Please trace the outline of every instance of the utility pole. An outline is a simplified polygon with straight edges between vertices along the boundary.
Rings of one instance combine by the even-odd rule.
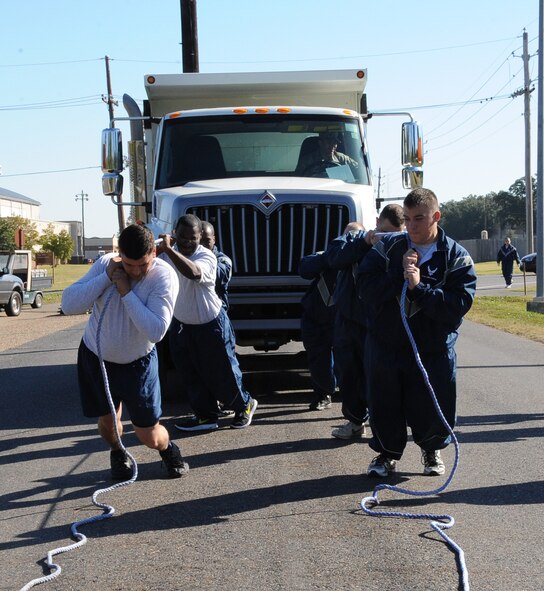
[[[538,114],[537,137],[537,241],[536,249],[537,255],[537,280],[536,299],[540,304],[539,312],[543,312],[544,304],[544,184],[544,112],[544,20],[544,0],[539,0],[539,43],[538,66]]]
[[[81,194],[76,194],[75,198],[76,202],[81,200],[82,210],[82,239],[81,243],[82,253],[81,252],[83,261],[85,260],[85,226],[84,205],[85,201],[88,201],[88,195],[82,189]]]
[[[379,167],[378,172],[378,184],[377,191],[376,204],[376,208],[377,212],[381,209],[382,200],[380,196],[381,192],[381,167]]]
[[[113,106],[118,104],[113,98],[112,91],[110,69],[110,58],[106,54],[105,59],[106,74],[107,90],[107,97],[102,96],[102,100],[108,104],[109,117],[110,123],[110,127],[115,127],[114,118],[114,111]]]
[[[181,21],[182,43],[183,72],[192,73],[199,72],[198,40],[197,27],[197,17],[196,0],[180,0],[181,4]]]
[[[105,58],[107,93],[107,97],[102,96],[102,99],[108,106],[109,119],[111,128],[115,127],[114,116],[114,105],[116,106],[119,104],[113,98],[111,81],[110,66],[110,58],[106,54]],[[119,233],[125,228],[125,219],[123,207],[121,205],[117,206]],[[120,204],[122,201],[122,195],[119,195],[118,200]]]
[[[544,57],[544,0],[539,0],[539,41],[538,64],[538,99],[537,152],[537,211],[536,252],[537,256],[536,265],[536,273],[537,277],[536,286],[536,296],[531,302],[527,302],[527,310],[536,312],[544,313],[544,187],[543,183],[544,169]]]
[[[527,254],[534,252],[533,219],[533,199],[532,188],[531,165],[531,138],[530,115],[530,103],[531,83],[529,74],[528,34],[524,29],[523,36],[523,51],[524,73],[524,112],[525,134],[525,176],[526,198],[526,228]]]

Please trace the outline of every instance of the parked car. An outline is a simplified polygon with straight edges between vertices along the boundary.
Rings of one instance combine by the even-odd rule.
[[[536,253],[531,253],[521,258],[520,266],[519,267],[522,272],[529,272],[536,273]]]

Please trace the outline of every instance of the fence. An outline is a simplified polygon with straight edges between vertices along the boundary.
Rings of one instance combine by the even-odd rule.
[[[485,240],[480,239],[462,240],[458,242],[466,248],[475,263],[490,261],[496,261],[497,254],[504,242],[504,238],[498,239],[493,238]],[[527,251],[525,236],[512,236],[512,243],[516,248],[520,257],[520,258],[528,254]]]

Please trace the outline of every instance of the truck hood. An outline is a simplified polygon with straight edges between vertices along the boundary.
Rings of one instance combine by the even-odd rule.
[[[291,203],[322,202],[348,202],[366,197],[371,202],[373,191],[372,186],[349,184],[337,179],[290,177],[243,177],[239,178],[218,179],[192,182],[182,186],[156,190],[154,194],[154,217],[150,225],[155,234],[172,231],[173,224],[182,212],[180,207],[185,198],[190,199],[193,205],[198,205],[198,200],[202,198],[202,204],[217,205],[221,203],[256,203],[272,195],[271,200],[280,202],[287,198]],[[275,207],[271,205],[270,212]]]
[[[191,182],[184,185],[155,191],[156,196],[164,197],[171,195],[178,197],[190,194],[205,193],[219,193],[262,191],[269,191],[308,192],[332,191],[336,193],[344,193],[349,194],[360,193],[364,185],[348,184],[341,180],[324,178],[280,177],[237,177],[239,178],[217,179]],[[371,187],[365,187],[368,191]]]

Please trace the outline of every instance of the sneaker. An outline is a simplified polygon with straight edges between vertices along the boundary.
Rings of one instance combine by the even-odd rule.
[[[234,417],[236,413],[231,409],[228,409],[220,405],[218,405],[218,417],[219,419],[224,418],[230,418]]]
[[[116,480],[128,480],[132,478],[133,472],[132,465],[127,455],[123,450],[119,449],[120,450],[111,450],[110,453],[111,479]]]
[[[422,462],[424,466],[424,475],[435,476],[443,475],[445,472],[445,467],[444,463],[441,458],[440,451],[437,450],[433,451],[422,451]]]
[[[231,428],[240,429],[248,427],[251,424],[253,416],[257,408],[258,404],[257,400],[252,398],[244,410],[237,415],[235,417],[231,424]]]
[[[182,422],[175,424],[175,428],[182,431],[209,431],[218,429],[218,423],[213,419],[205,418],[201,418],[195,415],[193,415]]]
[[[171,441],[169,447],[165,450],[159,452],[170,478],[179,478],[188,472],[190,466],[183,459],[179,448],[175,443]]]
[[[512,286],[512,284],[507,284],[506,287],[508,289],[510,289]]]
[[[309,408],[310,410],[314,410],[321,411],[331,407],[332,405],[332,399],[330,395],[326,395],[325,397],[317,399],[310,403]]]
[[[396,460],[389,458],[383,454],[380,454],[373,459],[369,466],[367,470],[367,475],[373,477],[387,477],[391,472],[395,471],[396,467]]]
[[[350,439],[359,438],[363,437],[365,433],[365,428],[364,424],[360,425],[349,421],[340,427],[333,429],[331,433],[333,437],[346,440]]]

